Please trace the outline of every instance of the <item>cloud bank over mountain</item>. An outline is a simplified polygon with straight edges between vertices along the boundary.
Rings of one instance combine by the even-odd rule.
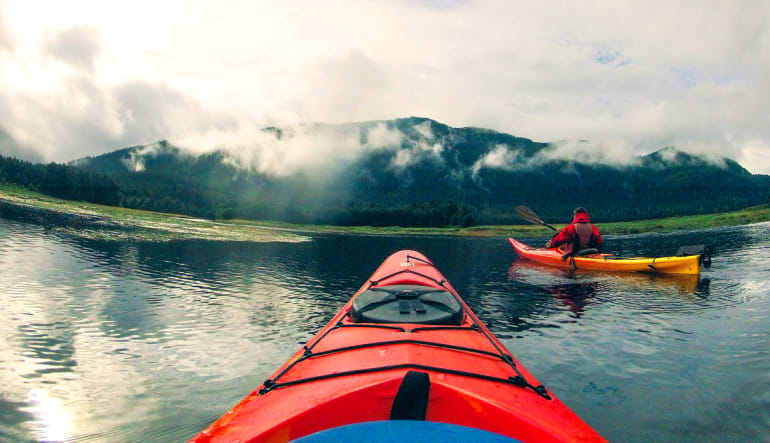
[[[414,115],[429,117],[456,127],[483,127],[556,145],[552,155],[581,156],[605,162],[622,162],[667,146],[731,157],[756,173],[770,173],[770,97],[765,81],[770,75],[770,5],[764,2],[683,1],[627,3],[594,0],[573,5],[547,1],[535,5],[489,1],[297,2],[262,1],[200,2],[193,9],[184,1],[139,1],[121,5],[79,0],[46,4],[45,15],[34,2],[0,0],[0,131],[0,153],[60,162],[163,139],[183,141],[192,148],[226,147],[245,162],[288,172],[296,164],[344,164],[354,153],[373,148],[376,139],[362,143],[354,135],[322,134],[314,141],[300,129],[290,141],[271,140],[261,129],[268,126],[301,128],[310,122],[340,123],[389,119]],[[511,154],[501,150],[484,161],[492,165]],[[426,155],[440,148],[440,144],[426,145],[412,155]],[[398,134],[383,132],[383,146],[397,143]],[[404,153],[400,161],[406,166],[412,159]]]
[[[314,124],[290,125],[274,128],[238,127],[236,131],[214,131],[169,140],[172,144],[192,153],[206,153],[220,150],[228,153],[230,161],[239,168],[281,177],[299,173],[311,176],[319,174],[326,174],[331,170],[348,166],[362,154],[377,149],[398,149],[404,136],[398,129],[388,128],[383,122],[372,125],[334,125]]]

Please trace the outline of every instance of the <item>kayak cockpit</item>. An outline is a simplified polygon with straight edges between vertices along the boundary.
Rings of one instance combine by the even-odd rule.
[[[398,442],[442,443],[450,440],[483,443],[508,443],[521,442],[503,435],[475,428],[447,423],[412,420],[400,420],[396,421],[375,421],[351,424],[324,430],[295,440],[296,443],[324,443],[332,441],[379,442],[387,441]]]

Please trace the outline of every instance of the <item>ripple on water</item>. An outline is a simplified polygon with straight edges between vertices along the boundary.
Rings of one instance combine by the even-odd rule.
[[[299,245],[192,242],[161,244],[87,241],[58,238],[34,227],[11,223],[0,237],[0,288],[0,303],[4,306],[0,327],[0,439],[28,442],[62,429],[73,441],[180,441],[190,437],[254,389],[333,316],[391,249],[425,250],[479,316],[535,376],[581,416],[615,442],[632,433],[651,441],[709,441],[708,429],[730,441],[762,440],[754,429],[767,429],[767,419],[756,412],[768,410],[768,291],[764,283],[770,267],[768,227],[711,231],[717,251],[711,267],[694,280],[637,274],[570,273],[520,264],[503,241],[335,236]],[[700,233],[609,239],[641,254],[703,242]]]

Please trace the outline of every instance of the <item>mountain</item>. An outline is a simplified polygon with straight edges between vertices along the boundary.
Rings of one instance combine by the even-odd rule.
[[[217,150],[198,155],[164,141],[150,145],[132,147],[71,162],[70,167],[113,180],[118,190],[120,206],[174,212],[213,218],[237,218],[348,225],[374,225],[427,226],[522,223],[514,214],[515,205],[526,204],[547,220],[568,222],[575,206],[587,206],[594,220],[606,222],[727,211],[768,202],[770,176],[753,175],[731,159],[711,159],[666,148],[623,165],[596,163],[585,155],[559,159],[556,146],[481,128],[454,128],[429,119],[413,117],[403,119],[334,125],[306,125],[290,128],[265,128],[248,149]]]
[[[339,150],[355,149],[361,152],[339,163],[328,163],[320,167],[300,168],[282,175],[261,169],[259,164],[247,164],[231,152],[219,151],[193,156],[166,142],[123,149],[99,156],[79,159],[71,164],[112,177],[125,192],[124,206],[167,211],[170,206],[180,207],[187,213],[212,217],[233,217],[253,219],[270,219],[312,223],[432,225],[450,223],[471,224],[470,206],[463,196],[467,182],[473,184],[471,168],[489,151],[489,145],[508,146],[530,155],[547,148],[546,144],[478,128],[453,128],[422,117],[341,125],[306,125],[298,129],[265,128],[276,152],[291,145],[298,138],[311,140],[305,150],[315,150],[312,140],[321,138],[336,151],[335,143],[340,143]],[[448,194],[436,186],[447,188]]]

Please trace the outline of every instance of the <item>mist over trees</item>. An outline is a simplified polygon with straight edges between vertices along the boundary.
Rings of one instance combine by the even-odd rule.
[[[68,164],[36,164],[0,156],[0,182],[13,183],[56,197],[140,209],[184,214],[214,219],[276,220],[297,223],[385,226],[462,226],[523,223],[514,213],[515,206],[522,204],[532,207],[541,217],[554,222],[568,222],[574,206],[586,206],[597,223],[728,211],[768,202],[770,191],[770,176],[751,174],[737,163],[728,159],[712,160],[666,148],[622,166],[553,157],[551,145],[479,128],[453,128],[428,119],[410,118],[339,126],[347,133],[359,134],[361,146],[368,147],[346,163],[327,170],[298,169],[282,175],[259,169],[258,165],[242,165],[230,152],[219,150],[195,156],[166,142],[123,149],[99,156],[79,159]],[[373,127],[397,134],[398,145],[380,148],[371,144]],[[278,142],[290,136],[275,128],[268,128]]]

